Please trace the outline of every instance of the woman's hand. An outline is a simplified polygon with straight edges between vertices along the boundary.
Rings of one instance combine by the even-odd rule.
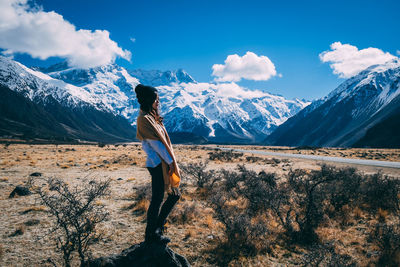
[[[174,163],[173,161],[170,165],[169,163],[169,169],[168,173],[170,176],[175,172],[175,168]]]

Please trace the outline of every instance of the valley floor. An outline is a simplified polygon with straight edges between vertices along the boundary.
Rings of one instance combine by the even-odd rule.
[[[146,156],[138,142],[122,145],[108,145],[101,147],[94,145],[32,145],[22,144],[0,145],[0,266],[26,266],[51,265],[46,261],[49,257],[59,263],[62,255],[54,251],[55,245],[48,231],[53,223],[52,218],[48,216],[37,195],[22,196],[15,198],[8,198],[11,191],[18,185],[24,185],[32,173],[39,172],[44,177],[59,177],[72,186],[80,184],[84,179],[93,178],[100,180],[111,178],[111,195],[97,203],[109,211],[111,215],[109,220],[99,226],[98,231],[103,233],[102,241],[92,245],[93,256],[98,257],[118,253],[134,244],[142,242],[144,238],[145,220],[145,208],[139,209],[135,199],[135,189],[150,184],[150,176],[144,165]],[[221,224],[213,216],[213,212],[206,202],[200,198],[195,186],[187,181],[182,199],[171,215],[173,223],[169,223],[168,235],[172,240],[169,245],[171,249],[186,257],[193,266],[213,266],[213,249],[224,236]],[[225,169],[234,170],[238,164],[244,164],[247,168],[258,172],[262,170],[275,173],[279,176],[285,176],[292,169],[318,170],[321,163],[312,160],[294,159],[248,154],[244,154],[237,158],[228,161],[220,160],[209,160],[209,153],[215,150],[210,146],[174,145],[179,164],[195,163],[208,161],[208,169]],[[297,149],[251,146],[222,146],[231,148],[252,149],[318,155],[340,156],[353,158],[400,161],[400,149]],[[296,265],[302,250],[294,248],[290,251],[278,247],[268,254],[236,259],[230,265],[239,266]],[[363,173],[370,174],[380,171],[384,174],[393,177],[400,177],[400,169],[354,165],[335,162],[336,167],[355,166]],[[346,234],[344,242],[350,244],[349,251],[360,249],[364,246],[363,241],[358,239],[356,230],[344,233],[337,229],[329,231],[325,229],[325,236]],[[189,206],[194,208],[196,216],[185,221],[179,221],[179,210]],[[363,257],[359,264],[365,266],[367,262]],[[21,234],[15,234],[17,229],[22,229]]]

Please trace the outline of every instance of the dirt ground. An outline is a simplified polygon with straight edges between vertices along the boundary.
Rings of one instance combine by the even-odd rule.
[[[94,145],[32,145],[22,144],[0,145],[0,266],[37,266],[50,265],[46,262],[49,257],[59,263],[61,254],[55,251],[55,245],[48,231],[53,222],[53,218],[49,217],[45,211],[45,207],[41,205],[37,195],[22,196],[9,199],[10,192],[18,185],[25,185],[31,173],[38,172],[44,177],[55,177],[63,179],[70,185],[81,184],[83,179],[92,178],[100,180],[111,179],[111,196],[98,203],[110,212],[110,218],[97,229],[103,233],[102,241],[92,246],[93,256],[98,257],[118,253],[134,244],[142,242],[144,238],[145,214],[128,208],[135,203],[134,188],[150,183],[150,176],[145,166],[145,154],[137,142],[123,145],[108,145],[101,147]],[[207,262],[214,245],[222,236],[221,225],[212,217],[212,209],[203,201],[196,200],[195,187],[189,183],[186,188],[187,193],[181,199],[177,209],[184,205],[196,205],[198,215],[188,223],[184,224],[175,223],[170,225],[167,234],[172,240],[168,246],[178,253],[186,257],[193,266],[213,266]],[[283,176],[293,169],[319,169],[321,162],[309,160],[246,154],[229,162],[214,160],[208,162],[209,169],[234,169],[239,164],[243,164],[251,170],[272,172]],[[245,146],[239,146],[243,149],[263,149],[273,151],[322,155],[381,160],[400,161],[400,149],[297,149]],[[175,145],[175,151],[180,164],[204,162],[208,159],[211,148],[206,146]],[[253,258],[240,260],[245,266],[293,266],[292,258],[276,255],[260,255]],[[355,167],[365,173],[375,173],[379,171],[393,177],[400,177],[400,169],[334,163],[337,167],[350,166]],[[253,162],[245,158],[252,156],[259,158]],[[15,234],[16,230],[22,228],[22,234]],[[38,220],[38,223],[31,225],[33,220]],[[332,235],[337,233],[325,233]]]
[[[226,146],[226,147],[243,149],[256,150],[261,150],[273,152],[288,153],[292,154],[315,155],[322,156],[341,157],[359,159],[377,160],[384,161],[395,161],[400,162],[400,149],[386,149],[364,148],[339,148],[309,147],[305,146],[301,147],[267,146]]]

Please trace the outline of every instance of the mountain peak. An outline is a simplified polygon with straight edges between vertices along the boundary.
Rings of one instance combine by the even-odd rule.
[[[104,112],[127,119],[131,125],[135,125],[139,107],[134,89],[139,82],[157,87],[162,102],[161,112],[166,119],[166,127],[175,137],[190,134],[193,140],[200,140],[207,139],[216,142],[239,142],[243,143],[256,142],[262,139],[275,128],[308,104],[298,100],[290,100],[265,93],[260,94],[244,91],[240,93],[234,92],[236,88],[228,88],[223,85],[204,83],[198,83],[182,69],[171,71],[147,70],[135,70],[129,72],[120,66],[113,64],[88,69],[70,68],[66,65],[61,64],[48,69],[48,71],[55,70],[46,74],[28,68],[10,59],[0,58],[0,83],[40,104],[45,99],[55,101],[64,108],[78,111],[89,108],[98,112]]]
[[[128,73],[139,80],[143,84],[149,85],[155,87],[165,85],[169,85],[173,83],[197,83],[185,70],[181,69],[176,70],[172,71],[170,70],[166,71],[154,70],[150,70],[136,69],[134,70],[129,70]]]
[[[382,64],[378,64],[372,65],[367,68],[359,73],[357,76],[362,76],[367,75],[370,73],[374,73],[384,72],[390,69],[400,68],[400,59],[398,58],[396,58],[392,60]]]
[[[391,126],[399,123],[391,120],[399,118],[398,113],[400,105],[400,61],[397,59],[383,64],[371,66],[343,83],[326,97],[316,101],[278,127],[272,134],[268,136],[266,142],[272,145],[283,145],[298,146],[302,145],[317,146],[351,146],[357,144],[379,146],[383,144],[387,147],[399,147],[398,139],[391,136],[398,136],[397,128]],[[373,133],[380,132],[382,136],[372,134],[367,138],[361,140],[368,130],[379,124],[383,120],[383,125],[388,128],[382,129],[376,127]],[[394,140],[389,146],[387,140]]]

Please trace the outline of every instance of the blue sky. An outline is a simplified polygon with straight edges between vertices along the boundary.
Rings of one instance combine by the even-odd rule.
[[[157,69],[164,70],[183,68],[199,82],[209,82],[214,80],[213,69],[214,64],[223,64],[229,55],[239,55],[238,61],[249,51],[259,57],[265,56],[272,62],[276,73],[265,80],[257,81],[245,77],[233,82],[251,89],[259,89],[289,98],[304,98],[309,100],[325,96],[354,72],[345,72],[338,68],[338,73],[334,74],[330,64],[335,62],[327,60],[323,63],[319,55],[323,52],[333,50],[330,46],[336,42],[353,46],[359,49],[376,48],[397,57],[400,49],[400,36],[398,32],[400,21],[398,14],[400,6],[399,1],[380,0],[348,1],[236,1],[203,0],[199,1],[181,0],[160,1],[148,0],[144,1],[76,0],[36,0],[36,4],[43,7],[44,12],[54,11],[78,29],[97,30],[107,30],[110,34],[109,38],[116,43],[121,50],[114,52],[122,54],[122,50],[131,52],[131,62],[118,56],[115,62],[127,68]],[[50,57],[46,60],[35,60],[26,54],[14,53],[14,58],[28,65],[46,65],[59,61],[59,57]]]

